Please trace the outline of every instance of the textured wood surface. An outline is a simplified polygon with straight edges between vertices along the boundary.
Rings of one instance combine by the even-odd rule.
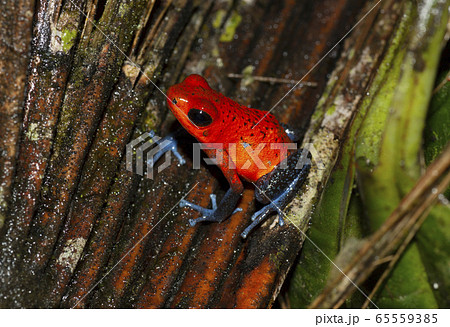
[[[252,187],[247,185],[239,205],[243,210],[221,224],[201,224],[193,228],[186,223],[197,213],[177,207],[178,201],[190,190],[186,199],[207,207],[211,191],[222,195],[228,186],[216,167],[204,166],[193,171],[188,140],[180,147],[188,163],[182,167],[175,162],[152,179],[143,178],[126,170],[125,147],[129,141],[150,130],[155,130],[162,136],[177,126],[172,115],[168,115],[164,97],[147,76],[163,91],[190,73],[202,73],[214,88],[244,104],[263,109],[270,109],[288,92],[292,85],[239,81],[227,78],[228,73],[240,73],[251,66],[255,75],[300,79],[336,44],[354,24],[365,2],[352,0],[324,1],[177,1],[109,0],[103,9],[94,1],[41,1],[36,3],[34,30],[10,42],[20,45],[24,54],[16,64],[22,77],[13,82],[20,92],[14,96],[14,113],[2,103],[0,119],[2,155],[0,164],[8,168],[2,169],[1,209],[3,213],[0,298],[1,307],[178,307],[264,308],[272,305],[302,245],[302,235],[292,223],[279,228],[272,218],[243,241],[240,235],[255,210]],[[306,128],[341,50],[340,44],[329,53],[305,80],[318,82],[317,88],[296,88],[272,112],[281,121],[301,130]],[[1,95],[13,95],[2,80]],[[309,216],[304,216],[302,225],[307,226]],[[18,150],[4,151],[3,146]]]

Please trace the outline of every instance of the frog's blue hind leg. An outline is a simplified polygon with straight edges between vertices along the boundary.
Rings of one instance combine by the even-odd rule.
[[[242,232],[241,237],[246,238],[253,228],[254,228],[268,217],[271,213],[276,212],[278,213],[278,222],[281,227],[285,224],[283,218],[284,214],[283,210],[296,194],[306,179],[310,170],[311,165],[309,161],[304,163],[302,167],[297,169],[295,168],[297,164],[298,160],[303,160],[304,157],[302,148],[288,160],[288,166],[291,166],[289,170],[277,170],[270,174],[267,179],[255,184],[257,196],[257,198],[260,202],[267,203],[263,208],[256,212],[254,214],[251,219],[252,223]],[[290,183],[284,186],[284,189],[280,192],[276,192],[277,188],[264,190],[263,187],[266,183],[270,183],[270,179],[278,179],[285,180],[291,175],[293,176]],[[309,152],[305,157],[309,159],[311,156]],[[264,197],[266,201],[262,201]]]
[[[177,133],[173,133],[155,141],[154,142],[161,148],[154,155],[154,156],[147,161],[147,165],[148,169],[152,169],[154,165],[166,152],[170,151],[174,154],[178,161],[181,165],[185,164],[185,161],[181,154],[178,151],[178,142],[175,137]],[[153,138],[156,134],[151,130],[148,135]]]
[[[277,203],[273,202],[265,206],[261,209],[253,214],[252,219],[251,217],[252,222],[241,234],[241,236],[245,239],[252,230],[263,221],[273,212],[277,212],[278,214],[278,222],[279,226],[283,226],[285,223],[283,219],[284,212],[282,210]]]
[[[252,222],[241,234],[242,238],[246,238],[253,228],[258,225],[268,217],[271,213],[276,212],[278,213],[278,220],[279,226],[283,226],[285,223],[283,219],[284,213],[283,211],[303,183],[305,178],[305,174],[300,173],[290,184],[288,188],[284,191],[275,199],[258,211],[254,213],[251,218]],[[309,166],[307,170],[309,171]]]

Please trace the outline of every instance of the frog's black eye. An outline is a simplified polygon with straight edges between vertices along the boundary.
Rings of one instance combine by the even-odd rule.
[[[204,111],[197,109],[190,109],[188,113],[188,118],[189,116],[190,121],[199,127],[205,127],[211,124],[213,121],[212,117],[207,113]]]
[[[177,102],[176,98],[173,98],[172,103],[176,105],[177,103]]]

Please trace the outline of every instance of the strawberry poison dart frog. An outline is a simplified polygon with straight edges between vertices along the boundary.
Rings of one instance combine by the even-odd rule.
[[[273,115],[264,111],[243,106],[212,89],[204,78],[198,75],[190,75],[184,81],[169,88],[167,92],[168,106],[182,126],[203,145],[203,151],[211,158],[215,158],[215,163],[221,170],[231,186],[217,206],[215,196],[211,195],[212,209],[204,208],[184,200],[179,203],[183,207],[189,207],[200,212],[203,216],[189,221],[192,227],[199,222],[221,222],[233,214],[244,188],[242,180],[254,183],[256,200],[266,205],[252,216],[252,222],[241,235],[245,239],[249,232],[273,212],[278,212],[280,227],[284,224],[282,211],[295,195],[308,175],[310,168],[310,153],[301,149],[292,149],[295,134],[282,126]],[[160,151],[176,150],[173,146]]]

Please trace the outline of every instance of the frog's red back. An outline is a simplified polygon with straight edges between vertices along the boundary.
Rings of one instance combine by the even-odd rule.
[[[205,143],[217,143],[216,147],[223,147],[235,164],[238,174],[246,180],[255,182],[262,176],[270,172],[288,155],[287,146],[290,140],[283,128],[272,114],[264,111],[243,106],[210,88],[205,79],[198,75],[190,75],[184,81],[169,88],[167,92],[169,107],[184,128],[200,142]],[[194,111],[203,115],[202,124],[195,124],[192,117]]]

